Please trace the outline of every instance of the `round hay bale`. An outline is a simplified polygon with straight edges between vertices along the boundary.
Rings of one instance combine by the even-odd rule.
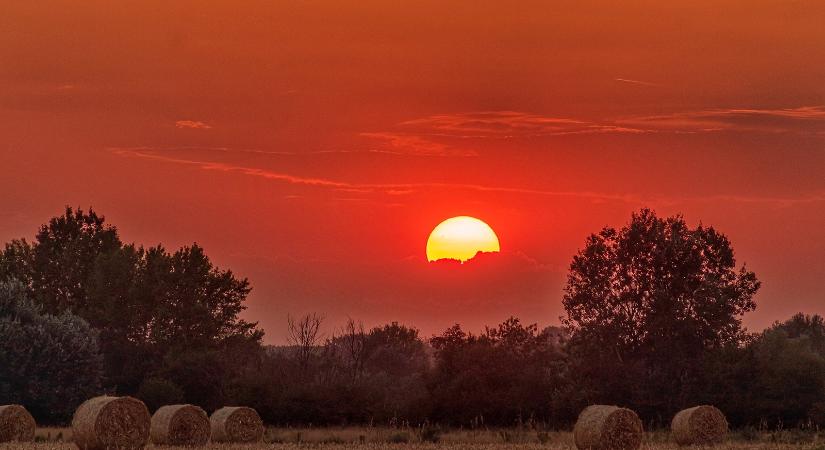
[[[80,450],[143,449],[148,442],[151,419],[147,408],[144,403],[137,399],[130,397],[122,397],[100,396],[88,400],[79,406],[75,412],[72,421],[73,440]]]
[[[194,405],[185,404],[183,405],[169,405],[159,408],[152,416],[150,434],[153,443],[157,445],[196,446],[204,446],[210,438],[210,421],[204,410]]]
[[[211,428],[211,436],[213,442],[257,442],[261,440],[263,436],[264,429],[262,421],[257,413],[254,409],[246,407],[224,407],[214,412],[210,418]]]
[[[676,414],[673,419],[671,425],[672,433],[678,445],[709,445],[721,442],[724,438],[728,431],[728,423],[725,416],[720,410],[713,406],[707,405],[702,405],[683,410]]]
[[[23,406],[17,405],[0,405],[0,442],[9,442],[13,441],[24,442],[33,441],[35,434],[36,424],[34,419],[31,415]]]
[[[631,410],[615,406],[599,405],[591,405],[584,409],[578,418],[574,430],[574,439],[577,448],[581,450],[635,450],[640,447],[643,436],[643,425],[636,413]]]

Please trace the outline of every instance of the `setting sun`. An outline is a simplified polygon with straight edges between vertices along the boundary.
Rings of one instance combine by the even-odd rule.
[[[431,233],[427,242],[426,251],[428,261],[434,261],[442,259],[455,259],[464,262],[472,258],[479,252],[500,252],[500,246],[498,237],[489,225],[478,219],[467,216],[459,216],[445,220],[435,227]]]

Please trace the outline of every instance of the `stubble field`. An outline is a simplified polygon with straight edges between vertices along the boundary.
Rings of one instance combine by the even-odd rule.
[[[320,449],[325,450],[575,450],[571,432],[547,432],[531,430],[506,429],[496,430],[452,430],[440,434],[437,443],[422,441],[422,434],[419,429],[371,428],[348,427],[344,428],[302,428],[298,429],[268,428],[263,442],[254,444],[208,444],[203,450],[261,450],[265,449],[292,450]],[[825,450],[825,434],[813,431],[803,432],[788,430],[777,432],[732,433],[727,441],[713,448],[720,450]],[[38,428],[36,442],[23,444],[17,443],[0,444],[0,450],[76,450],[76,446],[71,442],[71,430],[60,428]],[[674,450],[679,448],[665,432],[646,433],[643,450]],[[147,448],[172,450],[180,447],[154,446],[150,444]]]

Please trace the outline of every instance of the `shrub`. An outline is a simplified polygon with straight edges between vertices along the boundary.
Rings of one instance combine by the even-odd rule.
[[[78,404],[99,392],[103,368],[98,348],[97,333],[82,319],[70,313],[58,315],[44,314],[41,308],[27,297],[24,286],[16,281],[0,282],[0,368],[0,404],[18,403],[26,406],[39,423],[55,423],[68,421]]]
[[[138,391],[137,395],[147,406],[152,412],[165,405],[179,404],[184,402],[184,391],[174,383],[164,378],[152,377],[145,380],[141,385]]]
[[[405,432],[401,432],[399,433],[395,433],[389,436],[388,438],[388,442],[393,443],[408,443],[410,440],[409,434]]]
[[[439,442],[441,434],[441,430],[439,427],[428,425],[421,427],[420,436],[421,442],[428,442],[435,443]]]

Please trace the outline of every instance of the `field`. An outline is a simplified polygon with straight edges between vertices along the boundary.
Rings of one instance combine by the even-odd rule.
[[[261,450],[266,449],[289,450],[306,450],[310,449],[333,450],[563,450],[575,449],[571,432],[545,432],[533,430],[506,429],[494,430],[452,430],[439,434],[437,443],[422,441],[423,434],[420,429],[370,428],[348,427],[344,428],[268,428],[263,443],[246,445],[212,444],[202,448],[209,450]],[[825,450],[825,432],[787,430],[775,432],[732,432],[729,441],[714,448],[721,450],[746,450],[755,449],[778,450]],[[0,444],[0,450],[73,450],[77,448],[71,443],[71,430],[62,428],[43,428],[38,430],[35,443],[25,444]],[[667,450],[679,448],[664,431],[647,433],[642,449],[653,450]],[[171,449],[176,447],[156,447],[151,445],[146,448]]]

